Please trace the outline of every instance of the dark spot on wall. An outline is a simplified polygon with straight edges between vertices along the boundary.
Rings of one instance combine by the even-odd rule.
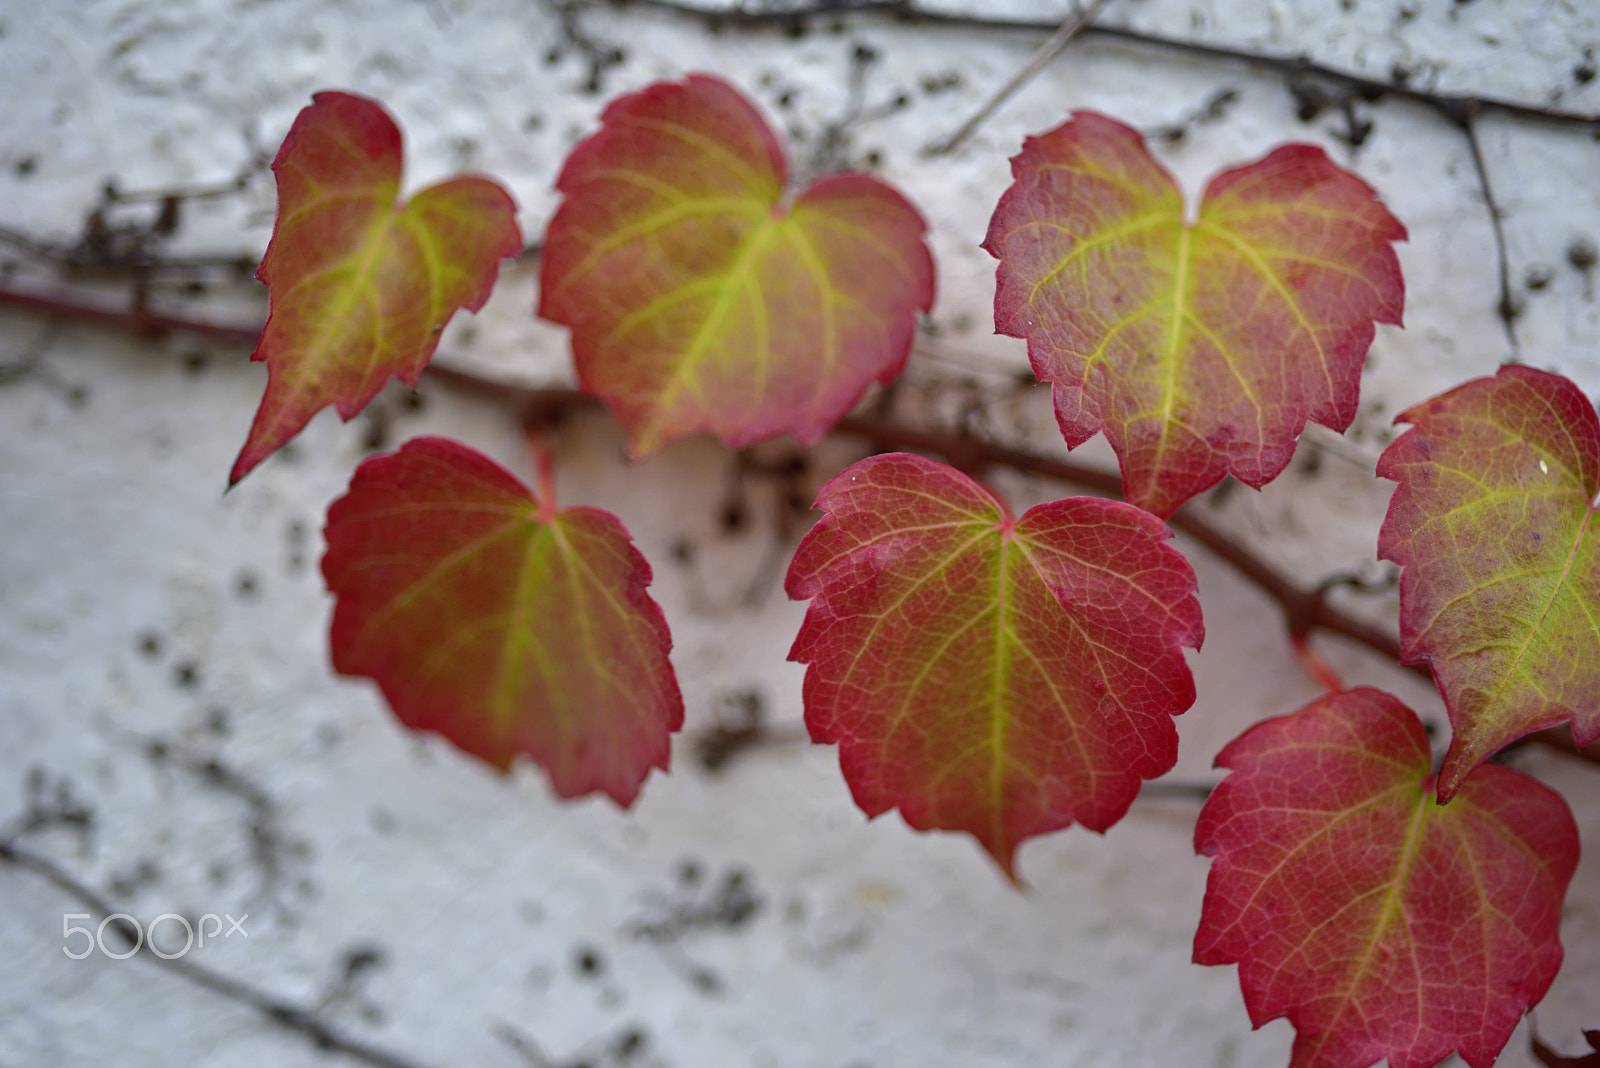
[[[304,550],[307,538],[308,529],[306,524],[300,520],[293,520],[286,526],[286,540],[288,544],[289,552],[287,558],[287,566],[290,573],[299,572],[305,565],[305,555]]]
[[[388,448],[392,440],[393,418],[387,407],[376,403],[368,406],[362,414],[363,423],[362,446],[367,452],[377,452]]]
[[[175,665],[173,669],[174,684],[181,688],[193,688],[199,684],[199,666],[194,660],[184,660]]]
[[[593,947],[581,946],[575,952],[573,960],[575,969],[580,976],[587,979],[596,979],[604,972],[604,961],[598,950]]]
[[[206,711],[204,723],[204,729],[209,733],[218,737],[227,737],[231,732],[231,726],[228,709],[218,706],[213,706]]]
[[[236,594],[242,598],[252,598],[259,592],[259,580],[255,572],[250,569],[242,569],[236,576],[234,586]]]
[[[617,1059],[625,1061],[631,1059],[645,1048],[648,1040],[645,1032],[636,1028],[629,1028],[619,1037],[613,1048],[614,1055]]]
[[[161,637],[158,632],[148,631],[140,635],[137,641],[137,647],[140,653],[149,658],[156,658],[161,654],[163,646]]]
[[[1594,267],[1600,255],[1597,251],[1594,241],[1586,237],[1577,237],[1567,247],[1567,259],[1572,266],[1586,273]]]
[[[140,858],[130,870],[113,875],[108,885],[113,895],[120,898],[130,897],[146,886],[152,885],[160,881],[161,875],[160,869],[153,858]]]
[[[34,174],[38,165],[37,156],[29,155],[17,161],[14,165],[14,172],[17,178],[28,178]]]
[[[1320,85],[1297,79],[1293,79],[1288,82],[1287,88],[1296,105],[1295,113],[1298,120],[1303,123],[1313,122],[1328,107],[1334,103],[1332,95]]]

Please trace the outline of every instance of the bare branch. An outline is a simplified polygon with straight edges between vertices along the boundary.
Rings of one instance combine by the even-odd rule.
[[[968,139],[991,115],[1023,85],[1030,80],[1077,36],[1089,26],[1108,0],[1093,0],[1086,9],[1076,13],[1061,24],[1060,28],[1045,41],[1020,71],[997,91],[984,106],[945,141],[928,149],[928,155],[942,155],[951,153]]]

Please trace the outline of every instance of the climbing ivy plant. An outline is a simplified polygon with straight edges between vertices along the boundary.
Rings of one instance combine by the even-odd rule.
[[[1016,513],[975,475],[908,452],[873,456],[833,475],[815,502],[823,515],[795,552],[785,589],[809,605],[789,656],[806,665],[803,706],[813,740],[838,746],[843,777],[869,817],[897,808],[912,827],[970,833],[1011,879],[1020,842],[1076,824],[1104,832],[1178,755],[1173,720],[1197,698],[1185,655],[1205,638],[1195,576],[1164,521],[1227,474],[1258,487],[1282,473],[1308,420],[1344,432],[1357,412],[1361,368],[1378,322],[1400,325],[1405,291],[1393,245],[1407,234],[1370,187],[1310,145],[1287,145],[1211,179],[1194,209],[1132,128],[1082,111],[1020,147],[983,244],[998,259],[995,329],[1024,339],[1069,447],[1103,432],[1120,460],[1125,499],[1068,498]],[[1194,842],[1212,864],[1193,955],[1197,964],[1237,964],[1251,1021],[1292,1020],[1295,1068],[1434,1065],[1455,1051],[1476,1068],[1492,1064],[1520,1016],[1546,993],[1560,965],[1559,912],[1580,851],[1574,821],[1560,795],[1488,758],[1526,733],[1567,722],[1580,746],[1600,738],[1600,418],[1574,384],[1518,365],[1411,407],[1377,472],[1398,484],[1377,548],[1401,566],[1400,633],[1405,659],[1431,666],[1455,731],[1437,776],[1420,720],[1395,697],[1372,689],[1339,690],[1250,728],[1216,757],[1229,773],[1201,810]],[[736,448],[784,434],[812,444],[905,365],[919,319],[934,303],[935,269],[918,209],[880,179],[847,172],[790,190],[782,145],[756,109],[728,83],[700,73],[617,98],[566,159],[542,250],[539,315],[569,329],[578,382],[616,415],[636,459],[698,432]],[[457,442],[423,437],[361,464],[328,514],[323,574],[336,601],[330,644],[336,670],[375,679],[398,718],[502,769],[526,754],[563,798],[599,792],[628,807],[684,722],[667,621],[647,591],[652,571],[615,515],[557,504],[546,454],[537,491]],[[300,113],[274,162],[280,211],[261,274],[272,310],[254,358],[268,363],[269,385],[231,478],[236,482],[329,403],[350,419],[390,376],[414,384],[454,311],[484,304],[502,259],[522,248],[511,196],[487,177],[457,177],[399,203],[401,132],[377,102],[327,91]]]

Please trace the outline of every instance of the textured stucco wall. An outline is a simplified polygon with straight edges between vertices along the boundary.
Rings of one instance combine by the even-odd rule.
[[[527,472],[514,410],[432,379],[413,400],[393,389],[349,426],[325,411],[295,444],[225,496],[220,492],[266,377],[243,348],[180,337],[150,343],[87,326],[4,312],[0,333],[0,819],[22,808],[29,782],[64,783],[95,811],[89,831],[55,830],[29,843],[136,914],[249,912],[249,938],[216,942],[197,960],[313,1006],[333,988],[351,954],[377,956],[324,1011],[339,1027],[432,1065],[526,1066],[533,1042],[555,1063],[765,1066],[1282,1065],[1292,1034],[1281,1020],[1252,1035],[1233,971],[1188,964],[1207,865],[1192,854],[1193,801],[1143,800],[1103,838],[1074,829],[1026,845],[1019,894],[965,838],[912,834],[895,815],[867,824],[851,803],[832,751],[795,742],[763,747],[713,774],[698,762],[693,738],[757,700],[780,734],[800,722],[800,668],[784,659],[802,612],[780,590],[785,555],[803,528],[775,520],[785,488],[738,476],[727,453],[696,439],[632,468],[605,420],[577,419],[558,438],[563,499],[615,510],[654,564],[689,713],[671,777],[652,777],[634,811],[554,801],[534,768],[500,778],[441,744],[400,732],[370,685],[332,676],[323,650],[328,604],[316,569],[323,512],[364,452],[422,433],[449,433]],[[1060,449],[1043,388],[1012,400],[1003,385],[1026,364],[1020,342],[990,335],[993,262],[977,245],[1022,137],[1093,107],[1150,130],[1191,119],[1224,89],[1234,100],[1159,153],[1188,188],[1287,139],[1313,140],[1364,176],[1408,227],[1406,330],[1380,328],[1349,443],[1314,445],[1279,483],[1218,502],[1215,517],[1307,584],[1344,568],[1376,573],[1373,544],[1389,491],[1370,472],[1395,411],[1507,359],[1491,231],[1465,138],[1428,108],[1393,100],[1356,103],[1372,134],[1354,150],[1337,107],[1302,123],[1281,73],[1098,39],[1075,43],[952,158],[922,156],[1028,58],[1039,37],[846,20],[805,34],[725,32],[640,7],[580,9],[581,31],[626,53],[595,94],[551,4],[504,0],[389,3],[313,0],[0,2],[0,227],[71,244],[108,178],[129,189],[227,181],[276,144],[313,90],[342,87],[383,99],[406,129],[412,188],[465,166],[497,174],[517,196],[526,233],[541,232],[559,159],[613,93],[697,68],[724,73],[795,136],[798,168],[814,167],[823,130],[850,113],[851,55],[874,48],[843,153],[877,165],[928,214],[940,266],[940,300],[910,377],[931,408],[953,407],[952,378],[995,396],[983,416],[1041,449]],[[1600,112],[1600,83],[1580,80],[1600,46],[1600,12],[1583,0],[1297,3],[1112,0],[1103,19],[1150,32],[1291,54],[1387,78],[1398,64],[1436,88]],[[82,910],[34,873],[0,864],[0,1067],[329,1064],[304,1038],[144,962],[64,958],[61,915]],[[1588,131],[1485,114],[1477,129],[1504,217],[1523,357],[1600,393],[1600,296],[1566,253],[1574,239],[1600,240],[1600,147]],[[1217,748],[1258,717],[1293,710],[1317,692],[1289,656],[1267,602],[1182,538],[1199,572],[1208,633],[1174,780],[1206,780]],[[564,336],[531,320],[533,271],[510,269],[489,310],[450,329],[443,358],[521,383],[568,382]],[[1600,861],[1581,866],[1564,922],[1569,963],[1539,1014],[1542,1032],[1574,1051],[1580,1026],[1600,1026]],[[272,224],[272,183],[257,169],[243,194],[190,204],[174,251],[260,254]],[[1600,776],[1551,756],[1524,754],[1518,764],[1568,793],[1593,854],[1600,842]],[[1348,681],[1388,687],[1438,722],[1440,702],[1410,676],[1330,641],[1323,648]],[[232,321],[261,316],[260,292],[222,282],[203,295],[162,294],[169,306]],[[1060,0],[928,5],[1060,17]],[[1055,485],[997,475],[1019,506],[1062,494]],[[705,921],[666,942],[647,931],[682,905]],[[0,245],[18,284],[52,284],[42,264]],[[803,491],[858,452],[827,442]],[[736,531],[720,522],[733,493],[750,518]],[[1532,1065],[1521,1030],[1500,1063]],[[1392,597],[1351,604],[1392,621]]]

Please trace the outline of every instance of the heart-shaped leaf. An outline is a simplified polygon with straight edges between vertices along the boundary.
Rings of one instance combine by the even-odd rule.
[[[500,185],[484,177],[461,177],[424,189],[404,204],[397,203],[403,169],[400,129],[377,103],[344,92],[321,92],[297,116],[273,163],[279,194],[277,223],[257,277],[270,288],[271,312],[252,360],[268,362],[268,385],[243,448],[229,476],[232,485],[301,430],[315,413],[331,403],[346,421],[361,410],[392,375],[413,386],[437,346],[442,329],[459,308],[480,309],[493,289],[500,260],[521,250],[513,200]]]
[[[916,312],[931,308],[934,271],[920,215],[897,193],[869,175],[841,174],[821,179],[784,205],[785,166],[778,142],[756,111],[729,85],[702,74],[679,83],[661,83],[615,101],[603,112],[601,129],[572,150],[557,182],[564,199],[548,228],[541,274],[540,316],[570,327],[577,374],[584,389],[605,401],[628,432],[630,455],[645,457],[678,437],[709,430],[733,448],[787,433],[809,445],[847,413],[873,381],[888,382],[900,373],[912,343]]]
[[[594,508],[555,509],[552,500],[539,501],[510,474],[479,453],[443,438],[424,437],[359,465],[347,494],[329,507],[323,574],[337,601],[331,631],[332,660],[337,672],[375,678],[399,720],[414,729],[437,731],[463,750],[505,770],[517,751],[528,754],[548,771],[555,792],[567,798],[601,790],[626,808],[652,768],[668,769],[669,734],[682,726],[683,706],[668,654],[672,642],[659,608],[645,591],[652,572],[615,516]]]
[[[1255,1027],[1285,1015],[1297,1029],[1290,1068],[1365,1068],[1386,1057],[1390,1068],[1431,1068],[1455,1050],[1474,1068],[1491,1065],[1520,1019],[1546,993],[1563,959],[1558,934],[1562,901],[1580,852],[1575,822],[1562,797],[1523,774],[1498,766],[1482,766],[1465,781],[1451,805],[1436,805],[1427,735],[1414,713],[1389,694],[1366,688],[1329,695],[1293,714],[1258,723],[1221,751],[1216,764],[1232,770],[1204,805],[1195,831],[1196,849],[1213,859],[1193,955],[1196,964],[1237,964],[1247,1009]]]
[[[1071,448],[1102,430],[1120,459],[1126,499],[1163,517],[1228,474],[1257,488],[1281,473],[1307,420],[1343,431],[1357,412],[1360,372],[1378,321],[1400,324],[1404,286],[1391,242],[1405,239],[1405,229],[1378,203],[1371,189],[1310,145],[1285,145],[1258,162],[1212,178],[1194,221],[1186,221],[1181,191],[1132,129],[1095,113],[1081,112],[1048,134],[1030,138],[1011,163],[1015,181],[999,202],[983,246],[1000,260],[995,308],[997,331],[1026,339],[1036,376],[1053,384],[1057,419]]]
[[[1517,737],[1569,720],[1580,747],[1600,738],[1600,530],[1594,501],[1600,492],[1600,417],[1575,384],[1560,376],[1522,366],[1506,366],[1494,377],[1474,380],[1403,412],[1395,421],[1413,424],[1381,456],[1377,474],[1399,482],[1379,536],[1379,556],[1401,564],[1400,615],[1402,653],[1408,662],[1427,660],[1446,701],[1454,732],[1441,774],[1440,795],[1447,801],[1470,770]]]
[[[828,513],[801,542],[786,580],[788,594],[812,600],[789,658],[809,664],[804,683],[805,720],[816,743],[839,743],[842,769],[857,803],[871,817],[897,806],[911,827],[970,832],[1013,879],[1014,853],[1023,839],[1078,823],[1101,832],[1122,817],[1144,780],[1167,772],[1176,761],[1177,735],[1172,721],[1196,696],[1182,648],[1199,648],[1203,631],[1193,571],[1155,517],[1121,502],[1083,497],[1042,504],[1015,520],[989,492],[952,468],[918,456],[893,453],[858,462],[824,485],[816,505]]]

